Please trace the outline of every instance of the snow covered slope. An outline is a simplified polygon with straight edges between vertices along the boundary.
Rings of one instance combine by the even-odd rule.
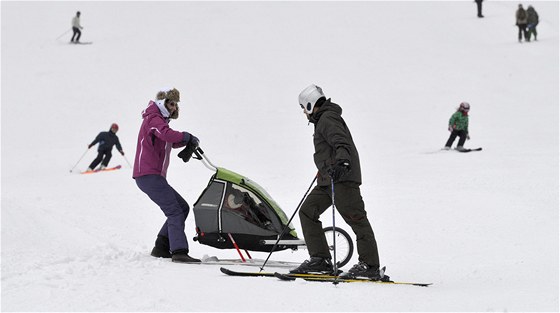
[[[478,19],[473,1],[349,2],[2,2],[1,187],[1,219],[2,311],[555,311],[559,310],[558,86],[559,82],[558,1],[530,2],[540,14],[538,42],[518,43],[514,15],[518,2],[484,1],[484,19]],[[342,109],[360,152],[364,181],[362,192],[379,245],[381,260],[393,279],[435,283],[429,288],[375,285],[341,285],[225,277],[216,266],[176,264],[148,256],[164,214],[136,187],[126,160],[133,161],[141,111],[161,87],[174,86],[182,92],[181,118],[171,123],[174,128],[196,134],[212,162],[257,180],[291,216],[314,174],[312,132],[296,100],[300,91],[312,82],[318,84]],[[119,136],[128,160],[115,153],[111,165],[123,164],[121,171],[91,175],[68,173],[98,132],[108,130],[112,122],[120,124]],[[185,164],[173,154],[168,180],[192,205],[213,174],[196,161]],[[471,138],[467,146],[485,148],[475,153],[438,152],[448,137],[447,121],[461,101],[471,102]],[[93,41],[92,45],[68,45],[70,21],[77,10],[82,11],[83,41]],[[191,241],[191,255],[233,258],[236,252],[218,250]],[[272,259],[300,262],[307,258],[305,250],[274,253]],[[95,156],[92,148],[75,169],[83,171]],[[189,239],[194,235],[194,217],[188,216],[186,231]],[[324,215],[324,226],[331,225],[330,213]],[[265,259],[266,254],[254,253],[253,258]],[[340,218],[336,224],[348,229]],[[302,233],[297,217],[294,224]]]

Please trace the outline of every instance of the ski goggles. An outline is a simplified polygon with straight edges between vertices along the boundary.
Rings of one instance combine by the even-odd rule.
[[[310,111],[311,111],[311,103],[309,103],[307,104],[307,108],[302,104],[300,102],[300,107],[305,110]]]

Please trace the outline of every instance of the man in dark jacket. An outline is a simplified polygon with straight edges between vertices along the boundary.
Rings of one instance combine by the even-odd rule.
[[[321,88],[315,85],[311,85],[302,91],[299,97],[300,104],[309,121],[314,124],[314,144],[315,148],[314,161],[318,169],[318,184],[309,194],[302,205],[299,214],[305,241],[311,258],[289,272],[294,273],[328,273],[333,271],[330,253],[319,216],[332,205],[332,183],[334,184],[335,200],[335,206],[347,224],[351,227],[357,238],[357,250],[359,257],[359,263],[353,266],[349,271],[342,274],[343,277],[350,278],[361,277],[376,280],[383,279],[383,274],[379,269],[380,265],[376,240],[365,210],[363,200],[360,193],[361,175],[359,156],[350,132],[345,122],[341,116],[342,111],[341,107],[325,97]]]
[[[116,134],[118,130],[118,125],[115,123],[113,123],[109,131],[105,132],[100,132],[94,140],[88,145],[88,149],[95,145],[95,144],[99,143],[98,150],[98,155],[92,162],[86,171],[93,171],[101,162],[100,171],[106,168],[112,156],[112,149],[115,144],[118,150],[123,156],[124,154],[122,147]]]

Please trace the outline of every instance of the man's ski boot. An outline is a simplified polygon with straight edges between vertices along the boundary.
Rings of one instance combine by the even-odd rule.
[[[385,267],[381,268],[375,267],[369,265],[364,262],[360,262],[356,264],[347,272],[342,273],[339,277],[343,279],[357,279],[355,278],[367,279],[375,281],[390,281],[390,277],[384,274],[384,270],[385,272]]]
[[[294,269],[290,270],[290,273],[295,274],[321,273],[322,274],[330,274],[334,271],[332,263],[330,259],[323,258],[319,257],[312,257],[308,260],[304,261],[301,265]]]

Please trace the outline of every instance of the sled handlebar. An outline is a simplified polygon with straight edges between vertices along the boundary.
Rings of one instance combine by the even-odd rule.
[[[194,154],[197,156],[195,157],[197,160],[201,160],[203,162],[204,166],[213,171],[217,171],[217,167],[213,164],[205,154],[203,150],[199,147],[197,147],[194,152]]]

